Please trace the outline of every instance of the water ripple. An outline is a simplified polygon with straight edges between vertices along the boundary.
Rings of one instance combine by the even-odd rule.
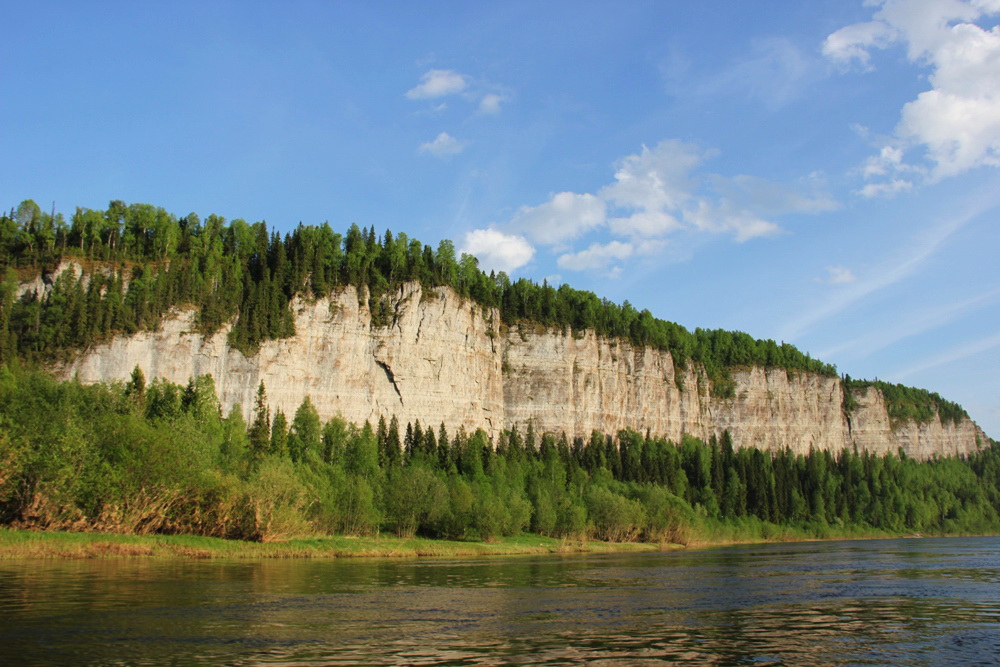
[[[885,665],[994,664],[1000,652],[1000,541],[995,538],[774,545],[656,554],[433,561],[345,561],[238,562],[140,561],[0,563],[0,663],[24,665],[378,665]]]

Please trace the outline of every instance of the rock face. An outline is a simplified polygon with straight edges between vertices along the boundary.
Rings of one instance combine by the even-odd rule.
[[[713,398],[706,376],[693,363],[677,374],[670,353],[601,338],[593,333],[520,328],[500,329],[499,314],[462,298],[446,287],[427,291],[412,283],[392,294],[393,323],[373,327],[366,294],[349,287],[326,299],[293,301],[297,333],[293,338],[265,342],[251,358],[227,345],[228,326],[208,337],[194,332],[194,311],[174,311],[157,330],[114,339],[87,351],[60,371],[84,382],[127,380],[137,364],[149,380],[158,377],[180,384],[203,373],[213,375],[224,410],[239,404],[249,420],[258,384],[264,381],[272,411],[281,410],[290,417],[307,395],[324,419],[338,414],[355,424],[395,415],[401,424],[417,421],[471,432],[480,427],[493,437],[513,426],[588,438],[593,429],[610,434],[626,427],[679,440],[684,432],[705,439],[728,428],[736,445],[807,453],[811,447],[835,451],[852,446],[880,453],[902,450],[916,458],[972,452],[989,441],[972,421],[891,424],[880,392],[873,387],[859,394],[849,419],[844,413],[840,379],[781,369],[750,368],[733,372],[737,390],[733,399]]]
[[[366,297],[350,287],[330,298],[292,303],[296,318],[296,337],[263,343],[255,356],[249,357],[227,345],[228,325],[209,337],[194,332],[194,311],[176,311],[164,320],[158,331],[117,338],[84,354],[63,370],[64,377],[78,376],[83,383],[127,379],[137,364],[149,380],[158,377],[180,384],[202,374],[212,375],[225,412],[239,404],[249,420],[259,383],[263,380],[272,412],[281,410],[290,418],[307,395],[324,419],[339,414],[355,424],[396,415],[402,425],[415,420],[473,431],[481,427],[494,434],[504,427],[503,390],[497,327],[473,302],[462,303],[452,290],[423,291],[416,285],[407,285],[394,296],[395,321],[390,327],[373,328]]]

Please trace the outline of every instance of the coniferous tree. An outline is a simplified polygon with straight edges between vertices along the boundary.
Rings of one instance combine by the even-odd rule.
[[[285,456],[289,454],[289,435],[287,419],[281,409],[277,410],[271,426],[271,435],[270,450],[271,454],[278,456]]]
[[[248,438],[251,455],[257,460],[261,457],[270,449],[271,439],[271,428],[270,415],[264,382],[261,380],[256,395],[254,413],[254,419],[248,430]]]
[[[289,453],[294,461],[306,459],[308,454],[319,455],[321,450],[322,424],[317,410],[314,406],[309,396],[306,396],[297,409],[292,422],[289,434]]]

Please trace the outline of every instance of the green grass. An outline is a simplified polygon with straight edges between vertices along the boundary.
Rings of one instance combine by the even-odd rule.
[[[645,543],[618,543],[559,539],[530,534],[501,538],[491,542],[438,540],[418,537],[400,538],[391,536],[357,537],[338,535],[263,543],[184,535],[136,535],[59,532],[43,532],[0,528],[0,560],[48,558],[81,559],[133,557],[217,559],[348,558],[396,558],[492,556],[567,553],[601,553],[636,552],[742,544],[798,541],[895,538],[908,536],[860,526],[833,526],[824,524],[776,525],[752,518],[725,520],[702,519],[690,527],[686,546]]]
[[[895,533],[871,527],[853,524],[837,525],[815,522],[792,524],[774,524],[752,517],[722,520],[703,518],[696,522],[689,530],[689,546],[702,546],[778,542],[829,540],[874,539],[884,539],[906,537],[910,533]]]
[[[46,532],[0,529],[0,559],[155,557],[261,559],[268,558],[428,557],[444,557],[589,552],[656,551],[660,545],[644,543],[613,544],[594,541],[568,541],[527,534],[489,542],[436,540],[423,538],[369,537],[334,536],[269,543],[247,542],[206,537],[153,535],[147,536],[89,533]]]

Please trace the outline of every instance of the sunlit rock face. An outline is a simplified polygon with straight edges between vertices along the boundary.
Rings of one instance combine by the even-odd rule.
[[[356,424],[396,416],[400,423],[445,424],[449,431],[483,429],[492,436],[512,427],[589,438],[593,431],[612,434],[627,427],[678,441],[685,432],[704,439],[728,429],[736,446],[807,453],[812,448],[836,451],[853,446],[879,453],[903,451],[913,458],[970,453],[989,441],[972,421],[891,424],[881,392],[874,388],[858,393],[850,416],[843,414],[843,387],[838,379],[801,372],[755,367],[734,371],[735,395],[728,399],[713,397],[705,374],[692,363],[678,372],[669,353],[580,332],[500,325],[499,313],[463,298],[448,288],[423,289],[414,282],[388,296],[392,321],[376,327],[368,308],[368,295],[350,286],[327,298],[293,301],[296,336],[263,343],[251,357],[227,346],[228,326],[208,337],[195,332],[193,310],[174,310],[156,331],[118,337],[88,350],[60,371],[87,383],[127,379],[138,365],[149,380],[159,377],[181,385],[196,375],[212,374],[225,412],[238,404],[249,420],[258,386],[263,380],[271,409],[291,416],[307,395],[325,420],[337,414]]]

